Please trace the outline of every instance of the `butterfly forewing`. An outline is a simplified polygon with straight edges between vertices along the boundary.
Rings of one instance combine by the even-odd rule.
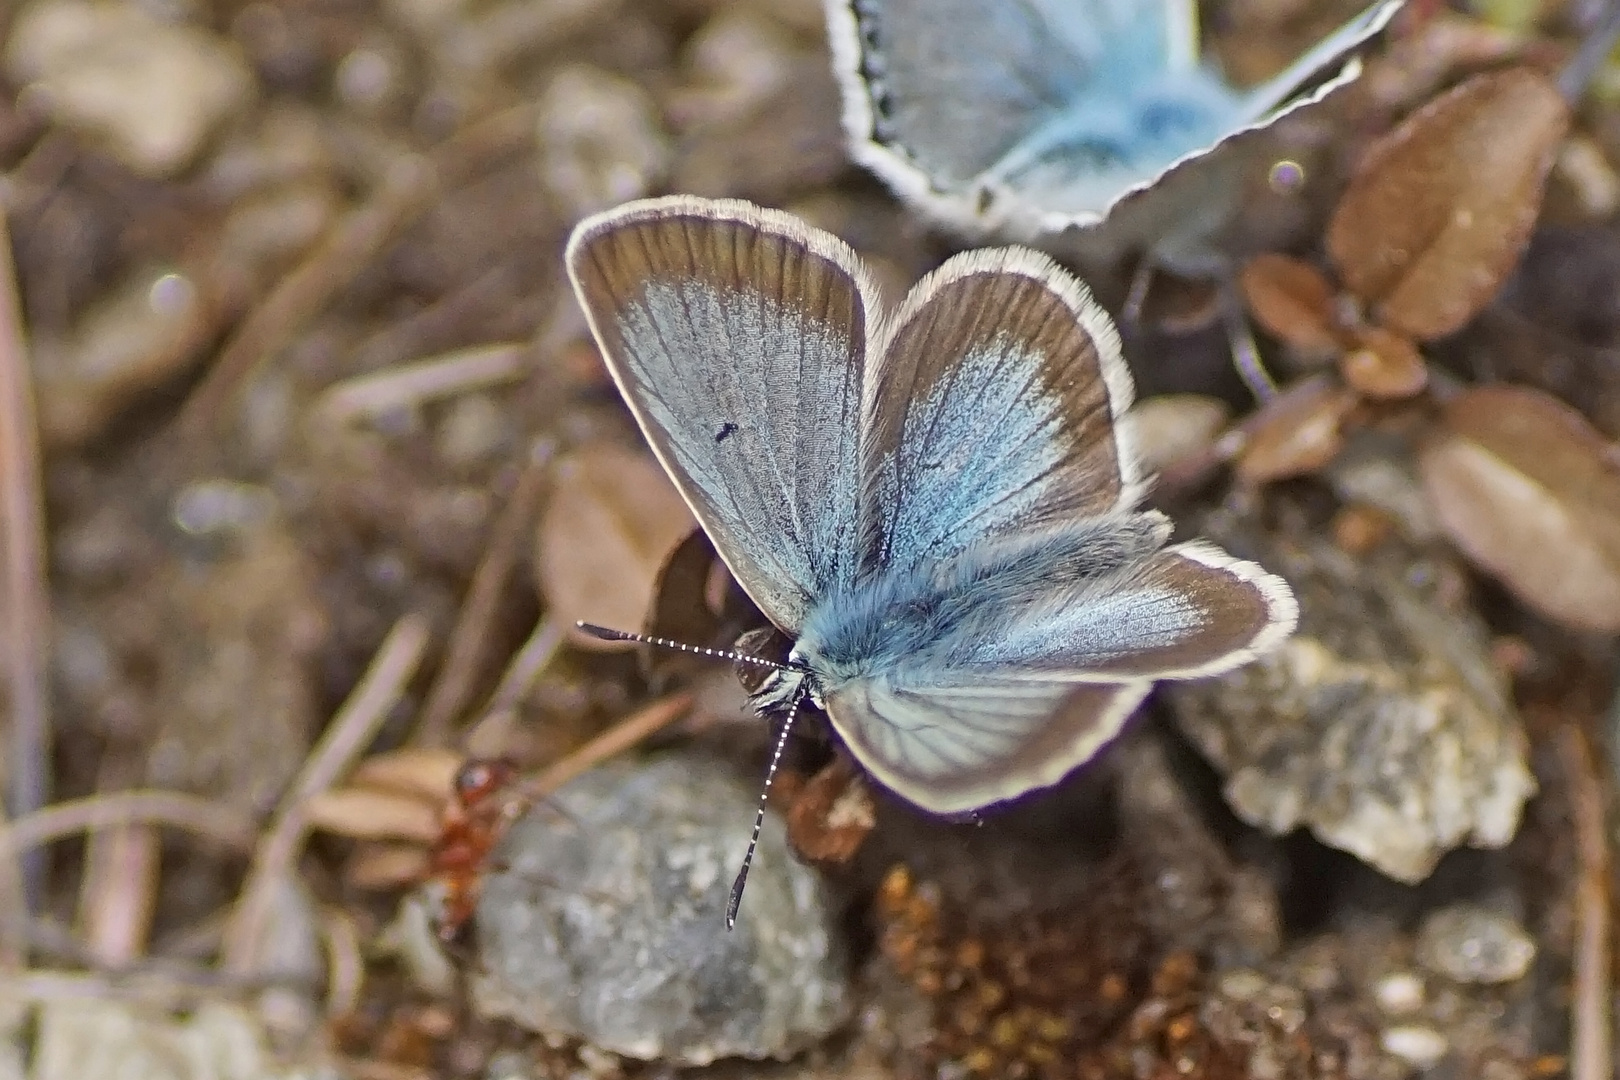
[[[676,197],[639,203],[592,218],[577,229],[568,249],[568,269],[611,373],[656,453],[743,588],[776,625],[796,633],[814,599],[837,592],[853,578],[859,417],[869,312],[875,295],[852,250],[784,214],[737,203]]]
[[[1130,508],[1140,494],[1139,468],[1119,442],[1115,419],[1130,405],[1131,385],[1114,330],[1081,285],[1042,255],[1011,248],[969,253],[952,259],[912,290],[873,364],[864,455],[867,535],[875,545],[866,560],[896,573],[953,555],[969,542],[1015,531],[1037,531],[1078,518],[1105,516]]]
[[[1090,78],[1090,58],[1051,31],[1039,7],[1028,3],[987,3],[983,0],[836,0],[827,6],[831,45],[844,93],[844,122],[855,158],[909,196],[935,203],[937,212],[967,220],[973,216],[971,184],[1036,125],[1083,92]],[[972,94],[952,93],[950,108],[941,108],[938,94],[971,85]]]

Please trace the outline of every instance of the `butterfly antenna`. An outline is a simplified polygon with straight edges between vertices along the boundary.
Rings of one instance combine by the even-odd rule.
[[[806,691],[803,685],[794,698],[775,744],[759,799],[756,816],[748,846],[739,871],[731,887],[726,910],[726,924],[728,931],[734,928],[752,859],[755,853],[763,825],[768,795],[787,741]]]
[[[784,671],[800,671],[804,669],[793,665],[732,651],[706,648],[659,637],[608,628],[586,622],[580,621],[576,623],[577,628],[599,639],[611,641],[629,641],[657,646],[712,658],[752,664]]]

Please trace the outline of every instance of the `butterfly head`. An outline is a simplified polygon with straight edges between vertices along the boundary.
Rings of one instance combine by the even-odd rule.
[[[789,656],[787,667],[767,670],[749,696],[751,704],[764,714],[777,714],[787,711],[807,698],[819,708],[823,707],[820,681],[796,651]]]

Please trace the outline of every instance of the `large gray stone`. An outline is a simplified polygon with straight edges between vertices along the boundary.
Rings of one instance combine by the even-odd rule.
[[[1439,558],[1420,556],[1392,538],[1371,557],[1352,558],[1285,506],[1281,531],[1261,539],[1224,514],[1211,515],[1201,531],[1288,579],[1300,601],[1300,630],[1278,649],[1222,678],[1166,685],[1164,695],[1178,725],[1225,777],[1224,797],[1241,818],[1278,836],[1304,825],[1326,844],[1348,851],[1392,878],[1412,884],[1426,877],[1444,853],[1459,846],[1502,847],[1516,832],[1522,806],[1536,788],[1526,762],[1526,740],[1502,674],[1490,660],[1488,631],[1467,604],[1456,568]]]
[[[785,1057],[825,1037],[848,1017],[851,1006],[847,960],[835,926],[835,911],[818,876],[790,856],[781,822],[768,817],[735,930],[728,932],[723,921],[728,890],[746,842],[758,792],[716,762],[696,755],[668,755],[650,762],[606,766],[568,785],[550,806],[540,804],[514,825],[495,854],[477,912],[480,970],[473,983],[476,1006],[484,1016],[504,1017],[548,1036],[577,1039],[628,1057],[697,1066],[724,1057]]]

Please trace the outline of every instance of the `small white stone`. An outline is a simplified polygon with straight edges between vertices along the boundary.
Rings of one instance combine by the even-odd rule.
[[[100,141],[127,166],[140,175],[159,178],[173,175],[194,162],[208,136],[227,118],[243,110],[253,97],[255,84],[246,61],[229,41],[199,27],[158,20],[134,4],[104,0],[39,0],[22,10],[13,27],[3,60],[6,75],[23,86],[27,101],[59,123]]]
[[[1420,1069],[1428,1069],[1439,1063],[1449,1050],[1449,1043],[1445,1036],[1432,1028],[1419,1025],[1402,1025],[1385,1029],[1381,1037],[1381,1045],[1386,1052]]]
[[[1269,984],[1262,974],[1251,969],[1239,968],[1225,973],[1220,979],[1219,990],[1222,995],[1236,1001],[1249,1001],[1257,999],[1265,990]]]
[[[1420,1009],[1425,999],[1426,988],[1422,977],[1410,972],[1397,972],[1385,976],[1377,982],[1374,988],[1374,996],[1380,1008],[1388,1015],[1408,1015]]]
[[[561,210],[572,220],[648,194],[669,165],[671,149],[654,102],[644,90],[626,78],[584,65],[572,65],[559,71],[540,100],[538,130],[541,182]]]

